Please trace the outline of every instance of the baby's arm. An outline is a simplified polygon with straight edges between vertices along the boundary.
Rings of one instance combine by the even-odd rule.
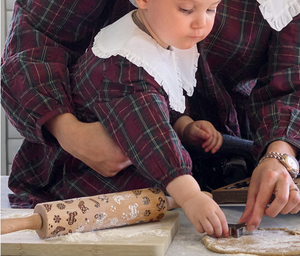
[[[229,233],[228,226],[225,215],[213,199],[201,191],[199,186],[195,179],[190,175],[184,175],[178,177],[172,181],[167,185],[166,189],[172,198],[181,206],[185,213],[187,217],[194,226],[198,232],[203,233],[205,232],[210,235],[214,234],[218,237],[222,236],[227,237]]]
[[[223,140],[222,136],[214,127],[210,122],[202,120],[196,121],[187,116],[183,116],[178,119],[173,128],[177,133],[182,142],[193,145],[202,145],[202,148],[204,148],[205,152],[209,152],[214,153],[219,150],[222,144]]]

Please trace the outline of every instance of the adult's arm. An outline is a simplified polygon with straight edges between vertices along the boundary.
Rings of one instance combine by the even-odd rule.
[[[286,153],[299,158],[300,136],[300,66],[299,52],[300,52],[299,36],[300,14],[291,23],[280,32],[271,31],[270,44],[268,56],[269,60],[268,65],[263,67],[256,85],[251,94],[251,101],[250,108],[252,129],[254,132],[254,153],[260,159],[265,152],[271,152]],[[297,213],[300,209],[300,193],[291,189],[295,188],[295,184],[287,171],[277,159],[265,159],[261,164],[257,166],[253,173],[249,190],[246,208],[241,220],[243,222],[247,222],[251,230],[258,226],[264,214],[274,217],[279,213],[285,214],[290,213]],[[272,194],[275,194],[275,200],[267,207]]]
[[[78,0],[73,1],[43,0],[25,1],[17,0],[14,5],[13,16],[2,59],[1,72],[2,104],[11,122],[24,137],[30,141],[38,143],[50,143],[51,137],[43,128],[44,124],[53,117],[63,113],[74,113],[69,84],[69,68],[85,50],[88,46],[94,29],[98,26],[104,25],[107,18],[105,11],[107,0],[98,1]]]
[[[293,21],[279,32],[272,30],[269,41],[268,64],[262,67],[256,85],[253,89],[250,96],[250,116],[253,134],[254,134],[254,153],[258,159],[262,157],[270,143],[279,140],[284,141],[300,149],[300,107],[300,61],[299,57],[300,47],[299,41],[300,31],[300,14],[292,20]]]
[[[296,190],[296,186],[286,169],[277,159],[271,158],[266,158],[262,163],[257,166],[253,172],[247,198],[247,203],[243,214],[239,222],[247,222],[248,229],[252,231],[259,225],[264,214],[270,217],[276,217],[279,213],[284,214],[289,214],[287,213],[295,214],[300,211],[300,193]],[[296,147],[286,142],[278,140],[271,143],[266,151],[271,152],[277,152],[286,153],[290,155],[295,156],[298,150]],[[270,201],[272,194],[276,195],[274,201],[267,207]]]
[[[129,160],[113,142],[99,123],[83,123],[76,119],[69,82],[69,68],[87,48],[94,31],[107,24],[110,16],[119,16],[118,11],[113,11],[113,7],[119,7],[114,1],[101,0],[97,1],[84,0],[66,1],[47,0],[21,1],[17,0],[14,6],[13,15],[10,29],[2,58],[1,74],[2,104],[10,121],[23,136],[28,140],[35,143],[45,143],[49,145],[58,142],[68,152],[85,163],[104,176],[112,176],[125,167],[131,164]],[[131,5],[128,1],[125,7]]]
[[[79,121],[72,113],[64,113],[53,118],[45,123],[45,127],[50,131],[59,142],[60,146],[74,157],[79,159],[87,165],[105,177],[111,177],[115,175],[123,169],[132,164],[119,147],[111,138],[102,125],[98,122],[94,122],[88,123]]]

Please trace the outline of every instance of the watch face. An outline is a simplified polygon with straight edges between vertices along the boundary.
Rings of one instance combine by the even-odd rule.
[[[290,167],[296,170],[300,169],[299,168],[299,164],[298,161],[294,158],[290,156],[288,156],[286,160]]]

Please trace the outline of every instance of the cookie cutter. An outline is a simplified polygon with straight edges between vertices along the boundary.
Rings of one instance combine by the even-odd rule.
[[[247,230],[247,227],[245,223],[242,223],[238,224],[228,224],[229,230],[229,235],[233,237],[238,238],[244,235],[251,235],[252,233]]]

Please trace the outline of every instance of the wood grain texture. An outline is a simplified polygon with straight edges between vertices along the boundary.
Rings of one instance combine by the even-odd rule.
[[[82,232],[93,231],[110,228],[157,221],[161,220],[164,216],[167,210],[172,206],[176,206],[175,201],[171,198],[166,198],[162,190],[155,188],[146,188],[143,189],[106,194],[55,201],[37,204],[34,209],[34,214],[25,218],[21,218],[1,219],[1,234],[4,234],[24,229],[30,229],[35,230],[41,238],[47,238],[77,232]]]
[[[62,236],[49,238],[45,239],[41,239],[35,231],[27,230],[1,235],[1,255],[13,255],[52,256],[57,255],[61,256],[88,255],[123,256],[164,256],[179,227],[179,215],[177,211],[168,211],[162,220],[155,222],[102,230],[83,233],[74,233]],[[10,209],[1,209],[1,214],[2,218],[9,217],[23,217],[32,213],[32,210]]]
[[[242,187],[240,188],[235,185],[237,184],[246,183],[250,183],[250,178],[247,178],[247,179],[228,185],[212,191],[213,199],[219,204],[245,204],[247,199],[248,190],[248,186]],[[300,178],[298,178],[294,180],[299,189],[300,189]],[[272,196],[271,201],[273,201],[274,197],[273,198]]]
[[[1,217],[1,235],[26,229],[36,230],[41,229],[42,225],[42,219],[40,215],[35,213],[34,213],[27,217],[13,218],[2,219]]]
[[[154,188],[147,188],[136,190],[128,191],[71,199],[38,204],[34,208],[34,213],[39,213],[42,217],[43,224],[41,229],[37,230],[38,235],[42,238],[54,237],[60,235],[77,232],[84,232],[136,224],[157,221],[163,218],[167,210],[167,204],[165,196],[162,190]]]

